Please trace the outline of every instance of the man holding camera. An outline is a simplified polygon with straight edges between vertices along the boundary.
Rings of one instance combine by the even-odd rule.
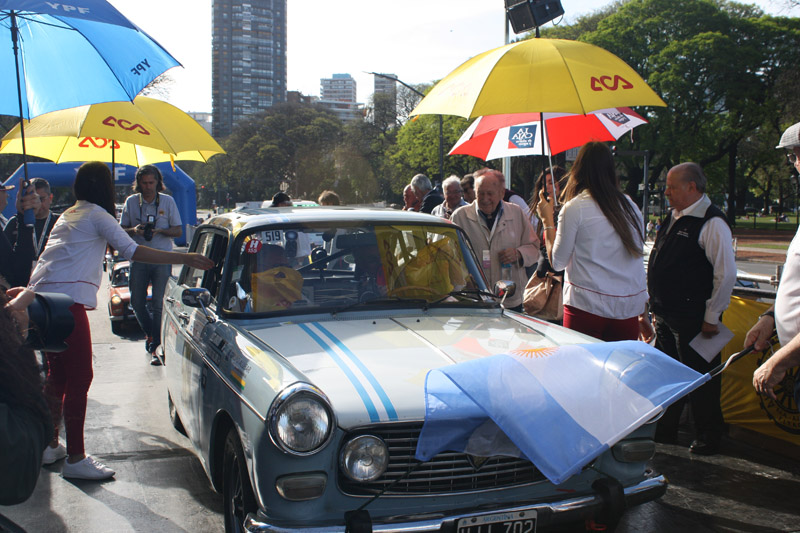
[[[158,168],[152,165],[146,165],[139,168],[136,173],[133,194],[127,198],[121,216],[121,225],[136,242],[158,250],[172,251],[172,238],[181,236],[182,230],[180,214],[172,197],[160,192],[164,189],[162,175]],[[160,333],[163,298],[167,281],[171,273],[171,265],[153,264],[131,261],[129,280],[132,307],[137,320],[146,335],[146,350],[152,356],[151,364],[155,366],[160,365],[161,361],[156,355],[156,350],[160,343]],[[152,317],[147,308],[148,284],[152,284]]]

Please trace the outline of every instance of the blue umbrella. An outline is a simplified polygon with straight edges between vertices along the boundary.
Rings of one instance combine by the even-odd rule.
[[[20,122],[51,111],[103,102],[131,100],[146,86],[169,68],[180,65],[170,54],[105,0],[82,0],[68,3],[34,0],[0,0],[0,70],[5,76],[0,87],[0,114],[20,116]],[[16,77],[7,76],[15,71]]]

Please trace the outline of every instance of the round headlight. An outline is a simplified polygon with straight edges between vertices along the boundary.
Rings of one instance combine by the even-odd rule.
[[[111,303],[114,305],[119,305],[122,301],[121,297],[120,296],[115,294],[115,295],[111,297]]]
[[[314,453],[327,442],[332,430],[332,417],[327,404],[323,399],[307,390],[301,390],[287,396],[282,396],[274,407],[270,418],[273,438],[277,445],[289,452],[302,455]]]
[[[384,442],[377,437],[370,435],[363,435],[350,440],[342,449],[340,460],[340,465],[342,470],[348,478],[358,482],[366,482],[374,480],[381,476],[386,470],[389,458],[388,450]]]

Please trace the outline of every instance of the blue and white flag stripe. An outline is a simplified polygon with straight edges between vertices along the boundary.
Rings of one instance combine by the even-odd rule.
[[[326,352],[341,370],[353,386],[364,404],[366,410],[371,422],[387,421],[395,421],[399,420],[397,412],[388,395],[376,377],[351,349],[340,339],[319,323],[314,322],[309,325],[305,324],[297,324],[303,331]],[[376,397],[383,410],[379,409],[373,398]]]
[[[478,359],[429,371],[426,380],[426,417],[415,456],[424,462],[443,450],[462,451],[478,456],[519,455],[514,447],[533,462],[548,479],[557,484],[563,482],[604,451],[656,415],[673,402],[710,379],[708,375],[701,375],[645,343],[626,341],[622,342],[566,346],[550,349],[524,351]],[[491,434],[493,425],[508,438]]]

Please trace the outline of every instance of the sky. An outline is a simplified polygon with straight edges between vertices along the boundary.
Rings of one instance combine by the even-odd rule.
[[[390,73],[408,84],[428,83],[442,78],[470,57],[504,44],[504,1],[498,0],[288,0],[287,17],[287,89],[299,91],[306,95],[319,96],[320,79],[330,77],[335,73],[348,73],[357,81],[358,102],[367,103],[373,89],[373,77],[366,72]],[[211,112],[211,0],[109,0],[121,12],[156,40],[184,66],[168,71],[173,81],[163,98],[187,112]],[[563,23],[570,23],[609,4],[610,0],[561,0],[565,13]],[[800,9],[786,11],[785,0],[741,0],[745,3],[755,3],[768,13],[787,16],[800,16]]]

